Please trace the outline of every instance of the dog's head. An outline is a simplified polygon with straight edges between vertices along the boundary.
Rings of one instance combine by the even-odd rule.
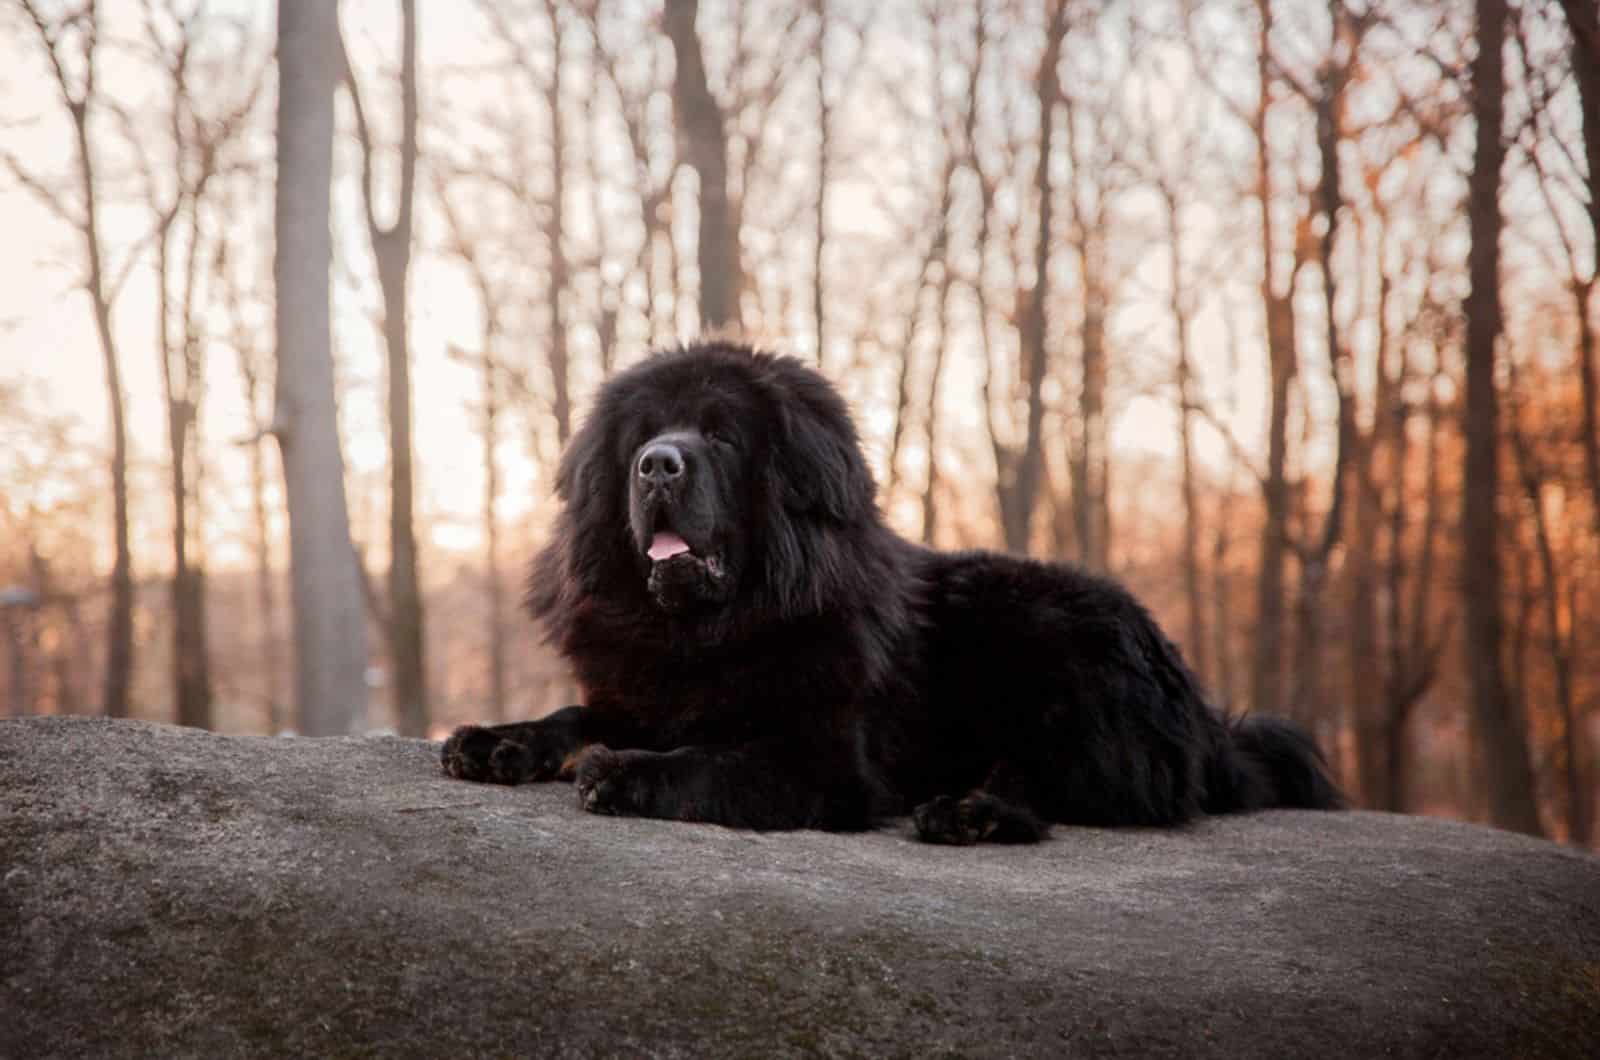
[[[875,489],[846,406],[827,381],[795,360],[716,343],[657,353],[607,382],[563,456],[556,486],[566,508],[558,534],[566,534],[564,576],[578,581],[581,591],[616,594],[631,578],[661,610],[677,616],[736,606],[795,613],[822,606],[835,573],[831,542],[876,522]]]

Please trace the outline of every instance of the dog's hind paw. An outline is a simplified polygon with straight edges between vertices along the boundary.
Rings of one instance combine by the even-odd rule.
[[[1005,843],[1032,843],[1044,837],[1045,825],[1030,812],[985,792],[977,791],[959,799],[948,795],[937,797],[915,808],[912,815],[918,838],[925,842],[952,845],[970,845],[982,842]]]

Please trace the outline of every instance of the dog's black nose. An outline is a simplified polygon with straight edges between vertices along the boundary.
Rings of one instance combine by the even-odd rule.
[[[682,452],[677,446],[667,442],[655,442],[648,445],[639,458],[637,469],[640,478],[651,484],[662,484],[678,478],[683,475],[685,468],[685,460]]]

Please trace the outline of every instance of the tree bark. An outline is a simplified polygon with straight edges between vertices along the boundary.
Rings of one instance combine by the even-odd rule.
[[[1563,635],[1560,620],[1561,589],[1554,550],[1543,504],[1544,477],[1520,424],[1514,407],[1508,428],[1518,477],[1532,517],[1542,584],[1538,595],[1545,609],[1546,641],[1556,688],[1556,702],[1561,722],[1562,775],[1567,805],[1568,841],[1580,846],[1587,846],[1591,832],[1589,816],[1589,790],[1584,778],[1585,771],[1582,753],[1582,737],[1578,730],[1578,714],[1574,700],[1573,654],[1571,642]]]
[[[1349,577],[1348,618],[1349,707],[1354,723],[1359,789],[1363,804],[1374,807],[1382,797],[1385,778],[1383,708],[1380,632],[1378,543],[1383,515],[1383,485],[1379,476],[1387,472],[1393,495],[1390,502],[1398,512],[1403,498],[1403,468],[1393,457],[1389,428],[1398,421],[1397,429],[1403,438],[1406,420],[1392,408],[1399,402],[1390,366],[1391,351],[1386,324],[1390,278],[1380,267],[1379,296],[1375,312],[1377,329],[1372,430],[1353,433],[1349,477],[1354,500],[1346,568]],[[1398,611],[1399,600],[1390,599],[1390,613]]]
[[[1021,448],[1014,461],[1014,477],[1004,497],[1001,512],[1006,549],[1024,555],[1031,544],[1032,519],[1044,470],[1043,455],[1044,382],[1048,370],[1049,276],[1053,244],[1054,183],[1050,164],[1053,155],[1055,107],[1060,95],[1059,63],[1066,30],[1066,0],[1057,0],[1051,6],[1044,49],[1035,80],[1035,95],[1038,108],[1038,153],[1033,181],[1037,198],[1037,215],[1034,251],[1034,287],[1023,296],[1025,300],[1019,334],[1026,408],[1026,426]]]
[[[824,265],[827,228],[827,197],[832,162],[831,139],[832,109],[828,94],[827,81],[829,70],[827,59],[827,42],[829,19],[827,0],[813,0],[818,24],[816,52],[816,82],[815,86],[818,128],[816,193],[814,206],[815,224],[812,269],[812,306],[814,320],[817,364],[820,369],[825,366],[826,348]]]
[[[383,328],[388,374],[387,399],[391,489],[387,615],[388,653],[392,676],[393,709],[400,734],[411,737],[426,737],[429,719],[423,604],[418,575],[414,493],[415,485],[408,329],[408,288],[418,150],[417,25],[416,0],[401,0],[402,32],[400,83],[402,102],[399,191],[395,221],[385,227],[376,218],[373,183],[374,149],[353,70],[346,55],[341,65],[355,114],[362,155],[362,188],[368,230],[384,304]]]
[[[110,605],[107,621],[107,653],[101,709],[109,717],[127,717],[133,660],[133,577],[129,529],[128,458],[124,393],[118,350],[111,325],[112,297],[107,278],[100,236],[99,191],[95,156],[90,147],[88,125],[92,110],[97,109],[98,48],[101,26],[93,0],[73,17],[79,32],[69,35],[59,23],[51,20],[33,0],[19,0],[19,5],[37,34],[59,95],[73,124],[75,175],[81,210],[71,211],[56,196],[49,183],[23,171],[15,158],[5,157],[16,175],[55,213],[76,228],[84,243],[88,271],[83,286],[89,297],[102,356],[111,425],[110,471],[113,515],[114,558],[110,581]],[[82,40],[82,55],[66,54],[66,39]]]
[[[23,717],[33,712],[34,697],[32,692],[31,663],[28,638],[24,628],[34,620],[20,605],[0,611],[0,623],[4,624],[7,645],[8,713],[10,717]]]
[[[486,325],[484,339],[482,432],[485,473],[483,509],[488,617],[490,688],[489,708],[491,717],[498,722],[507,722],[506,645],[504,626],[503,582],[500,568],[499,507],[500,489],[499,467],[496,454],[500,402],[499,395],[498,367],[492,357],[491,346],[493,328]]]
[[[900,486],[900,457],[909,429],[913,404],[912,383],[915,342],[921,326],[925,293],[934,284],[933,271],[946,257],[948,207],[944,198],[949,192],[954,161],[947,157],[941,184],[944,189],[928,246],[919,264],[900,342],[895,405],[883,494],[891,503]]]
[[[191,482],[189,472],[193,454],[190,433],[198,424],[198,370],[194,359],[200,345],[191,331],[193,282],[186,285],[183,310],[184,325],[179,358],[182,365],[181,388],[172,369],[173,343],[170,326],[171,309],[168,282],[170,225],[159,235],[157,251],[159,333],[158,348],[166,397],[170,468],[170,490],[173,514],[172,537],[174,563],[171,588],[173,615],[173,672],[177,724],[205,729],[211,727],[211,695],[204,615],[203,575],[190,549]],[[191,229],[190,263],[191,270],[199,234],[197,225]],[[196,221],[200,203],[192,203]]]
[[[289,514],[297,709],[301,733],[314,736],[355,733],[365,725],[367,651],[364,602],[345,500],[344,467],[335,414],[329,290],[331,253],[330,200],[334,122],[333,98],[340,71],[335,7],[320,0],[280,0],[278,15],[279,100],[277,122],[278,166],[276,195],[275,310],[278,356],[274,425],[283,465]]]
[[[1103,198],[1091,204],[1088,192],[1089,176],[1097,168],[1080,148],[1078,110],[1069,92],[1062,95],[1065,112],[1065,128],[1071,164],[1070,229],[1083,289],[1083,311],[1079,334],[1081,347],[1080,388],[1075,436],[1067,457],[1072,491],[1071,511],[1078,561],[1089,570],[1109,570],[1109,500],[1105,471],[1109,454],[1105,408],[1107,376],[1107,304],[1104,250],[1106,220]]]
[[[283,659],[279,649],[277,599],[272,566],[270,529],[266,493],[266,455],[258,440],[250,446],[250,479],[252,522],[256,555],[255,586],[258,614],[258,640],[262,663],[265,670],[268,731],[274,735],[282,731],[287,723],[282,686]],[[255,384],[251,383],[253,408]]]
[[[571,433],[572,423],[566,317],[564,306],[569,280],[569,270],[565,247],[565,135],[562,110],[563,32],[557,3],[547,0],[546,9],[552,39],[552,63],[547,98],[550,122],[550,162],[551,196],[547,239],[549,246],[547,299],[550,317],[549,366],[552,384],[552,406],[560,445],[564,447]]]
[[[205,615],[204,570],[198,551],[200,536],[190,523],[198,514],[201,449],[198,438],[205,341],[197,321],[197,277],[202,240],[201,215],[222,137],[193,141],[187,131],[200,123],[185,119],[188,89],[181,64],[172,84],[173,151],[182,172],[193,156],[198,173],[190,186],[181,174],[173,200],[165,208],[155,200],[155,181],[151,179],[152,212],[156,215],[157,351],[164,391],[168,429],[173,558],[171,593],[173,617],[173,681],[178,725],[210,729],[212,722],[212,695]],[[181,289],[174,299],[171,255],[173,235],[181,225],[189,229]],[[174,334],[174,312],[179,325]]]
[[[1587,215],[1591,229],[1593,253],[1600,255],[1600,5],[1593,0],[1560,0],[1571,35],[1571,64],[1578,91],[1587,175]],[[1580,283],[1575,276],[1574,291],[1579,320],[1579,372],[1581,405],[1581,439],[1595,535],[1600,539],[1600,383],[1595,346],[1592,303],[1600,266],[1592,265],[1588,279]]]
[[[1473,165],[1468,184],[1470,290],[1463,304],[1466,326],[1465,472],[1462,515],[1462,591],[1466,622],[1466,651],[1477,740],[1483,755],[1490,817],[1499,826],[1536,835],[1542,835],[1525,730],[1509,694],[1502,663],[1503,633],[1499,544],[1498,483],[1499,415],[1495,377],[1496,343],[1502,327],[1499,291],[1499,248],[1502,220],[1499,198],[1505,150],[1502,127],[1505,89],[1503,55],[1507,16],[1506,0],[1475,0],[1478,52],[1471,65],[1471,101],[1476,126]]]
[[[677,125],[689,163],[698,176],[699,192],[698,260],[700,284],[700,323],[702,330],[736,329],[741,326],[739,296],[743,286],[739,239],[728,191],[727,139],[723,111],[710,91],[696,24],[698,0],[666,0],[663,22],[675,53],[674,100]]]
[[[1282,695],[1286,564],[1289,545],[1289,489],[1287,471],[1289,393],[1297,368],[1294,294],[1299,258],[1287,279],[1287,288],[1282,294],[1275,283],[1273,266],[1271,153],[1268,130],[1272,77],[1270,42],[1272,19],[1271,0],[1257,0],[1260,24],[1258,50],[1259,101],[1252,120],[1256,145],[1257,197],[1262,247],[1261,294],[1264,312],[1269,371],[1267,467],[1262,485],[1265,512],[1258,567],[1255,643],[1251,675],[1251,709],[1273,713],[1285,709]]]
[[[1208,662],[1210,646],[1207,637],[1200,554],[1201,519],[1192,433],[1192,420],[1196,402],[1193,391],[1189,304],[1183,269],[1181,203],[1178,190],[1166,182],[1159,190],[1164,202],[1167,224],[1169,287],[1169,307],[1173,320],[1176,354],[1175,368],[1184,515],[1182,561],[1187,613],[1184,652],[1195,672],[1204,679],[1212,676]]]
[[[152,8],[147,3],[146,37],[163,66],[167,162],[174,175],[170,195],[161,190],[167,182],[155,169],[137,131],[129,124],[128,138],[145,180],[156,258],[157,319],[156,352],[165,400],[169,449],[173,558],[171,593],[173,620],[172,668],[177,722],[192,727],[210,728],[212,711],[203,548],[202,478],[205,466],[200,417],[208,339],[201,287],[202,254],[214,253],[217,272],[225,270],[225,246],[206,230],[208,195],[215,185],[220,168],[230,161],[226,154],[253,111],[266,71],[244,81],[244,93],[221,114],[197,105],[197,87],[191,80],[192,60],[204,43],[205,22],[201,18],[180,19],[176,38],[169,40],[156,26]]]
[[[1296,611],[1295,692],[1291,708],[1308,723],[1329,720],[1323,676],[1323,601],[1335,549],[1343,533],[1348,469],[1356,445],[1352,365],[1341,334],[1337,312],[1338,282],[1334,266],[1343,202],[1338,149],[1341,136],[1344,84],[1349,66],[1357,63],[1358,35],[1347,59],[1328,58],[1314,107],[1319,160],[1318,207],[1325,223],[1318,245],[1318,260],[1322,281],[1326,356],[1336,395],[1336,426],[1334,466],[1328,504],[1319,533],[1300,551],[1301,575]],[[1330,4],[1335,49],[1344,29],[1344,12],[1336,1]]]
[[[503,369],[497,355],[502,319],[502,299],[493,282],[491,270],[452,204],[446,184],[441,177],[435,198],[446,225],[447,249],[459,258],[478,296],[482,321],[476,364],[481,373],[481,433],[484,480],[481,511],[485,543],[486,629],[489,652],[489,684],[488,717],[497,722],[507,722],[507,701],[504,584],[500,561],[501,551],[499,517],[501,481],[497,450],[499,444]],[[467,359],[463,351],[455,350],[451,355]]]

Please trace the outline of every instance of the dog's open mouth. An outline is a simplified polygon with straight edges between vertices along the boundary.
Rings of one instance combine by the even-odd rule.
[[[681,612],[724,601],[727,597],[730,587],[720,555],[716,551],[693,546],[676,530],[659,525],[650,538],[645,554],[649,560],[648,589],[659,605],[669,612]]]
[[[677,532],[663,529],[655,532],[646,553],[652,562],[661,562],[683,554],[693,554],[689,545]]]

